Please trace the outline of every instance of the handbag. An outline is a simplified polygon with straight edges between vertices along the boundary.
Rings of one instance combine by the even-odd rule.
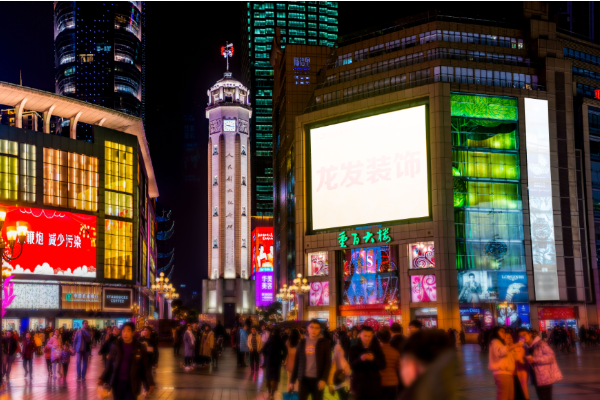
[[[299,399],[298,392],[294,392],[284,392],[282,395],[282,400],[297,400]]]
[[[333,380],[333,384],[336,386],[337,386],[343,383],[346,379],[346,375],[343,369],[339,369],[334,372]]]

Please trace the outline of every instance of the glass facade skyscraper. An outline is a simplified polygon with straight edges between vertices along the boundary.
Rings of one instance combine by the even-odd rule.
[[[143,116],[142,112],[144,59],[143,54],[143,2],[117,2],[111,3],[89,2],[56,2],[54,7],[55,29],[54,35],[55,51],[55,93],[99,105],[139,117]],[[84,140],[92,141],[91,127],[78,124],[78,136]]]
[[[332,47],[337,39],[338,25],[338,2],[299,1],[282,3],[272,2],[243,2],[242,18],[244,27],[242,31],[242,79],[249,88],[253,97],[251,101],[255,115],[251,121],[252,181],[251,200],[252,214],[258,216],[273,216],[273,149],[274,143],[273,128],[273,69],[269,61],[273,42],[278,27],[280,29],[282,48],[287,44],[319,45]]]

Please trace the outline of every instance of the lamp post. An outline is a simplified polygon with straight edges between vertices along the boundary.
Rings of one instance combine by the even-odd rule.
[[[8,243],[4,241],[2,234],[7,213],[5,208],[1,207],[0,210],[0,261],[3,265],[4,261],[9,262],[19,258],[22,253],[25,240],[27,236],[28,227],[26,222],[18,221],[15,226],[8,226],[6,229],[6,234]],[[12,271],[2,266],[2,272],[0,276],[0,303],[3,307],[4,280],[12,275]],[[14,257],[14,248],[17,241],[20,243],[20,250],[18,255]],[[2,312],[0,312],[0,331],[2,331]],[[7,243],[10,250],[10,256],[6,255],[6,250]],[[3,357],[2,351],[0,351],[0,365],[3,365],[2,357]],[[1,380],[0,390],[4,388],[3,377]]]
[[[297,320],[304,320],[304,294],[310,291],[310,287],[306,278],[302,279],[302,274],[299,273],[296,279],[293,280],[293,284],[289,288],[290,291],[295,293],[297,300]]]
[[[152,288],[156,293],[159,300],[159,318],[162,319],[164,318],[164,297],[166,293],[169,293],[174,291],[172,284],[169,283],[169,278],[164,278],[164,272],[161,272],[159,277],[156,278],[156,284],[152,284]]]
[[[132,314],[135,319],[135,322],[137,329],[142,329],[145,324],[145,318],[144,316],[140,314],[140,309],[139,305],[135,304],[131,307]]]
[[[398,309],[398,307],[397,303],[393,302],[390,302],[389,304],[385,306],[385,311],[389,314],[390,318],[390,327],[393,322],[393,317],[396,313]]]
[[[173,300],[178,299],[180,295],[173,290],[172,291],[165,293],[165,298],[167,302],[168,308],[168,319],[172,319],[172,308],[171,304]]]
[[[287,286],[285,283],[276,296],[277,300],[281,302],[282,304],[282,316],[284,321],[287,320],[288,309],[289,305],[289,301],[293,299],[294,295],[291,291]]]

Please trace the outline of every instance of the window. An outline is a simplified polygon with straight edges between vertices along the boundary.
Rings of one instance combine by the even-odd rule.
[[[5,140],[0,140],[0,199],[7,200],[18,201],[18,146],[17,142]]]
[[[105,194],[106,203],[105,212],[106,215],[115,216],[126,218],[133,218],[133,197],[130,195],[110,191],[106,191]]]
[[[113,190],[133,194],[133,147],[106,141],[105,144],[105,186],[106,190]]]
[[[305,28],[306,26],[305,22],[297,21],[289,21],[289,25],[290,27],[294,27]]]
[[[98,211],[98,158],[48,148],[44,148],[44,204],[88,211]]]
[[[90,63],[94,61],[94,54],[79,54],[79,58],[80,62],[85,63]]]
[[[337,66],[351,64],[352,62],[352,53],[348,53],[338,57]]]
[[[105,241],[104,274],[106,279],[132,279],[132,232],[133,224],[129,222],[105,219]]]
[[[402,49],[403,49],[415,46],[416,44],[416,35],[414,35],[409,37],[403,38],[401,40],[401,45]]]
[[[36,146],[30,144],[20,143],[20,166],[19,187],[21,200],[27,202],[36,202]]]
[[[298,19],[303,20],[305,19],[305,15],[304,14],[294,13],[288,13],[288,17],[291,19]]]

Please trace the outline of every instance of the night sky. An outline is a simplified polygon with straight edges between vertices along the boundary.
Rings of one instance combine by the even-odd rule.
[[[224,75],[225,61],[219,53],[226,40],[240,46],[241,12],[240,4],[231,2],[206,3],[148,2],[146,9],[146,83],[147,135],[160,194],[159,203],[172,210],[176,225],[174,243],[176,249],[174,286],[187,285],[179,291],[185,296],[194,291],[200,292],[201,280],[207,276],[207,198],[206,167],[208,128],[204,113],[207,101],[206,90]],[[2,55],[0,59],[0,81],[19,83],[19,69],[22,73],[24,86],[54,92],[53,2],[1,2],[0,7],[0,36],[2,40]],[[343,35],[416,13],[432,7],[433,3],[382,2],[339,2],[339,35]],[[202,181],[192,184],[184,182],[182,114],[191,114],[197,119],[200,158],[197,174]],[[241,60],[239,50],[229,62],[234,77],[240,78]]]

